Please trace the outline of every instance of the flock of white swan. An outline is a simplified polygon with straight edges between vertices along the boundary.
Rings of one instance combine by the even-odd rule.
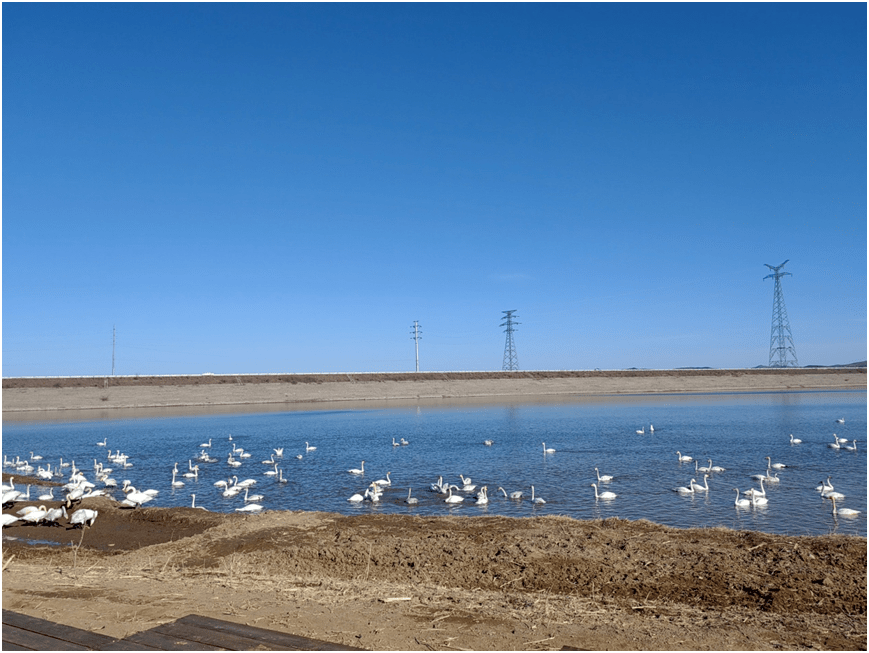
[[[42,465],[43,457],[31,451],[28,459],[4,457],[4,467],[14,469],[17,475],[52,481],[69,477],[61,489],[64,493],[62,500],[54,498],[53,489],[34,498],[40,502],[61,502],[57,508],[47,508],[45,504],[29,505],[15,512],[2,514],[3,528],[16,524],[59,524],[62,517],[70,527],[92,526],[97,518],[97,510],[82,508],[70,513],[66,512],[86,498],[111,495],[120,485],[112,475],[115,468],[122,470],[132,467],[129,456],[118,451],[113,453],[105,439],[94,446],[107,448],[110,467],[94,458],[93,481],[89,481],[73,461]],[[427,488],[450,507],[467,502],[483,506],[489,503],[488,486],[475,484],[471,478],[458,474],[461,484],[445,482],[442,475]],[[734,504],[737,509],[754,509],[766,506],[769,502],[764,485],[779,483],[779,474],[788,467],[766,455],[767,470],[752,477],[760,486],[742,491],[737,487]],[[242,504],[234,510],[241,513],[260,513],[263,509],[264,495],[251,492],[258,479],[248,478],[241,480],[234,474],[213,484],[224,498],[239,497]],[[695,473],[687,485],[673,488],[674,492],[684,496],[710,493],[709,479],[727,470],[712,463],[710,458],[704,467],[691,457],[676,450],[678,464],[694,462]],[[213,437],[199,445],[199,455],[188,460],[187,468],[179,470],[177,461],[172,468],[170,487],[179,491],[189,479],[199,482],[200,464],[219,463],[220,459],[212,455]],[[379,502],[387,489],[392,487],[391,471],[384,478],[370,482],[364,490],[351,495],[347,500],[352,503]],[[126,479],[119,487],[125,496],[118,504],[126,508],[137,508],[154,499],[160,492],[156,489],[138,490]],[[837,506],[836,501],[842,502],[846,496],[835,490],[829,475],[816,489],[824,499],[830,499],[834,517],[857,517],[861,511]],[[5,510],[17,503],[31,503],[30,485],[23,491],[15,488],[13,476],[2,486],[2,503]],[[275,447],[269,458],[260,462],[267,467],[261,474],[278,483],[287,483],[280,465],[283,459],[284,447]],[[613,501],[617,494],[601,487],[615,481],[614,475],[600,473],[595,466],[596,483],[591,483],[596,501]],[[226,464],[234,472],[253,455],[236,445],[229,434],[228,440],[231,450],[227,452]],[[829,448],[857,451],[857,442],[834,436]],[[499,486],[497,490],[507,501],[524,501],[524,490],[508,491]],[[350,468],[345,471],[357,478],[365,475],[365,461],[361,460],[360,468]],[[547,503],[530,484],[532,506]],[[420,504],[409,486],[404,502],[410,506]],[[542,444],[544,456],[555,454],[557,449]],[[392,446],[397,447],[410,445],[403,437],[397,443],[393,437]],[[317,447],[305,442],[305,454],[316,451]],[[206,510],[196,504],[196,494],[191,494],[191,507]],[[790,445],[800,445],[802,441],[790,434]],[[484,446],[494,446],[494,440],[484,440]],[[654,433],[654,427],[650,424],[648,433]],[[644,426],[637,434],[646,433]]]

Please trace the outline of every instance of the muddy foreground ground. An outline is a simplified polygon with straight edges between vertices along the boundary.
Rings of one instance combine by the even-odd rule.
[[[63,526],[13,526],[4,530],[3,607],[120,638],[193,613],[374,650],[556,650],[566,647],[596,650],[763,650],[786,649],[867,650],[867,538],[832,535],[817,537],[772,535],[723,529],[676,529],[641,521],[580,521],[558,516],[534,518],[477,517],[349,516],[322,513],[272,512],[248,516],[175,508],[121,509],[108,498],[95,498],[84,505],[100,511],[95,525],[84,532]],[[756,376],[742,381],[746,389],[793,384],[801,388],[863,387],[866,379],[865,370],[820,377]],[[686,389],[684,379],[621,379],[621,385],[641,392],[687,390],[739,389],[733,378],[704,377]],[[4,388],[4,420],[9,392],[21,410],[38,409],[50,388]],[[100,401],[101,389],[55,388],[57,403],[72,409],[81,398]],[[255,400],[268,394],[240,382],[211,397]],[[157,384],[158,399],[176,397],[165,407],[208,396],[199,385],[186,395]],[[307,393],[355,394],[361,390],[350,381],[339,387],[313,383]],[[118,407],[142,406],[156,396],[133,387]],[[604,391],[620,379],[604,378],[596,386],[585,378],[575,382]],[[371,381],[366,400],[376,399],[377,381]],[[272,385],[276,397],[291,389]],[[481,389],[499,388],[490,378]]]

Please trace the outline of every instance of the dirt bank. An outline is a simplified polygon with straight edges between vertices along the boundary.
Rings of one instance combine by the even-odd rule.
[[[866,539],[846,536],[794,537],[715,529],[679,530],[642,521],[579,521],[567,518],[423,517],[392,515],[343,516],[323,513],[273,512],[249,516],[220,514],[191,509],[123,509],[101,497],[87,504],[100,512],[95,525],[85,532],[61,526],[11,526],[3,535],[64,544],[35,546],[4,538],[3,558],[15,557],[3,573],[3,607],[114,636],[125,636],[193,612],[345,644],[380,650],[556,650],[566,646],[589,649],[827,649],[866,650]]]
[[[91,411],[96,416],[135,410],[221,409],[282,410],[306,408],[325,402],[342,402],[348,405],[390,405],[406,402],[437,402],[459,400],[490,401],[515,397],[557,398],[608,395],[663,393],[866,389],[866,368],[802,368],[796,369],[712,370],[637,370],[605,371],[427,373],[299,375],[227,375],[51,378],[3,378],[3,419],[41,419],[45,413],[64,411]]]

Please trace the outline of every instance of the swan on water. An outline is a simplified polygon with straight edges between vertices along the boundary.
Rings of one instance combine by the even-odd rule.
[[[767,477],[763,477],[759,480],[760,484],[760,490],[752,488],[743,492],[743,494],[750,497],[757,496],[766,496],[764,485],[763,484]]]
[[[361,462],[361,468],[357,469],[349,469],[348,472],[355,475],[360,475],[364,474],[364,465],[365,461],[363,459]]]
[[[689,462],[693,460],[692,456],[682,455],[680,451],[677,451],[676,453],[680,462]]]
[[[852,440],[852,446],[844,445],[843,444],[843,448],[849,451],[856,451],[857,449],[857,445],[856,440]]]
[[[490,439],[484,441],[484,445],[488,446],[492,446],[494,443],[494,441]]]
[[[793,434],[790,434],[790,444],[801,444],[802,440],[797,438],[793,438]]]
[[[414,504],[418,504],[418,499],[415,497],[411,497],[411,488],[408,489],[408,494],[407,498],[405,502],[412,505]]]
[[[832,491],[834,488],[830,482],[831,476],[828,476],[826,480],[822,481],[821,485],[817,486],[814,490],[822,492],[829,490]]]
[[[316,450],[318,448],[315,446],[310,446],[308,442],[306,442],[306,451],[308,452]]]
[[[207,443],[203,443],[199,445],[202,448],[208,448],[212,446],[212,438],[209,438],[208,442]]]
[[[274,448],[273,450],[276,456],[279,457],[283,457],[283,453],[284,449],[283,447],[279,448]]]
[[[546,448],[545,441],[543,444],[542,442],[544,454],[545,453],[554,453],[557,451],[553,448]]]
[[[181,487],[185,485],[184,481],[180,481],[176,480],[177,470],[173,470],[172,477],[172,481],[171,483],[172,487]]]
[[[40,495],[36,498],[40,501],[53,501],[54,499],[53,492],[53,488],[50,488],[48,493]]]
[[[101,442],[97,442],[96,445],[97,446],[104,446],[104,448],[107,444],[107,438],[103,438],[105,439]]]
[[[654,432],[654,428],[653,425],[650,424],[650,432]]]
[[[593,483],[591,485],[595,490],[595,496],[596,500],[599,499],[605,499],[603,500],[613,499],[618,496],[614,493],[609,491],[605,491],[601,493],[598,492],[597,484]]]
[[[514,491],[508,494],[502,487],[497,488],[504,493],[505,498],[514,499],[522,499],[523,495],[523,491]]]
[[[248,495],[249,487],[245,487],[245,494],[243,498],[245,503],[252,503],[264,500],[264,496],[260,494]]]
[[[645,433],[645,429],[644,427],[636,431],[636,434],[643,434]]]
[[[697,484],[692,478],[692,489],[696,492],[708,492],[709,488],[708,487],[708,474],[704,474],[704,485]]]
[[[599,483],[610,482],[615,478],[611,475],[605,475],[601,476],[597,467],[594,467],[595,471],[597,475],[598,481]]]
[[[374,481],[374,483],[378,486],[391,486],[391,480],[390,476],[391,472],[388,471],[386,474],[386,479],[382,479]]]
[[[392,439],[392,445],[393,447],[397,447],[400,446],[400,443],[396,442],[394,436]]]
[[[532,503],[537,504],[545,504],[546,502],[545,500],[539,497],[535,497],[535,489],[533,485],[531,487],[532,493],[532,497],[531,499]]]
[[[765,506],[768,504],[768,500],[766,496],[756,494],[752,494],[750,499],[753,506],[757,507],[758,506]]]
[[[740,492],[738,488],[733,488],[736,492],[736,496],[735,505],[738,508],[747,508],[751,506],[751,501],[747,499],[740,499],[739,496]]]
[[[452,485],[448,489],[448,495],[444,502],[454,504],[459,503],[464,501],[464,497],[452,494]]]
[[[767,455],[766,459],[768,460],[768,467],[779,470],[783,469],[787,467],[787,465],[782,463],[774,463],[776,464],[771,463],[771,457]]]
[[[694,494],[693,486],[695,485],[695,480],[697,479],[692,478],[689,484],[690,487],[681,486],[673,489],[673,491],[677,492],[681,494]]]
[[[836,497],[831,497],[833,507],[832,512],[834,516],[839,515],[845,517],[855,517],[859,515],[860,511],[847,508],[843,508],[837,509],[836,502]]]
[[[708,463],[709,466],[699,467],[699,463],[695,459],[695,470],[698,474],[702,473],[706,473],[711,471],[711,458]]]
[[[483,486],[477,494],[476,497],[476,504],[482,505],[484,504],[488,504],[487,487]]]
[[[836,422],[840,424],[844,424],[845,423],[845,419],[843,418],[841,418],[836,420]]]
[[[196,495],[195,494],[191,494],[192,499],[191,504],[191,508],[193,508],[207,511],[207,508],[206,508],[202,506],[196,506],[195,503],[195,499]]]

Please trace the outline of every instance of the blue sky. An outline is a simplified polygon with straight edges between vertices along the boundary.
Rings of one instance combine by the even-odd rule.
[[[866,359],[867,139],[866,5],[862,4],[759,4],[8,4],[3,11],[3,376],[110,374],[113,327],[117,328],[115,374],[413,371],[412,323],[421,322],[420,370],[500,370],[504,352],[502,310],[517,310],[516,350],[521,369],[751,367],[768,363],[774,290],[765,263],[785,266],[784,294],[799,364],[843,364]]]

